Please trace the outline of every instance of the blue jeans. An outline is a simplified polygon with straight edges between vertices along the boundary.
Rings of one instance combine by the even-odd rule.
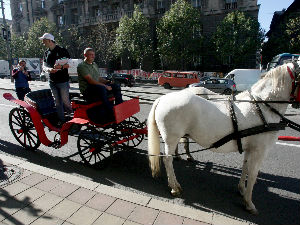
[[[32,90],[28,87],[18,87],[20,88],[16,88],[16,92],[18,99],[24,101],[24,99],[25,95],[31,91]]]
[[[62,121],[64,121],[65,120],[64,115],[64,110],[65,110],[69,113],[73,112],[72,111],[72,109],[69,97],[69,91],[70,85],[69,87],[69,82],[59,83],[55,83],[50,81],[49,83],[50,89],[51,87],[52,94],[55,100],[56,107],[58,115],[58,118]]]

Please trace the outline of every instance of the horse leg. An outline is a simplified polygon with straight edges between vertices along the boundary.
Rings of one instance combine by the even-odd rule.
[[[241,177],[238,185],[238,189],[241,195],[244,196],[246,188],[246,179],[248,171],[247,170],[248,165],[247,164],[248,157],[248,153],[247,150],[244,154],[244,159],[243,164]]]
[[[252,201],[252,194],[253,188],[257,178],[258,172],[264,156],[264,150],[259,151],[255,151],[256,149],[251,149],[254,150],[253,152],[249,152],[249,156],[247,162],[247,168],[248,174],[247,185],[246,190],[244,195],[244,199],[246,207],[246,209],[252,213],[253,214],[258,214],[258,212],[255,206]]]
[[[184,139],[184,148],[186,152],[187,156],[187,160],[192,162],[193,160],[194,162],[194,159],[190,153],[189,148],[189,139],[190,138],[186,137],[181,138]]]
[[[182,159],[181,156],[178,155],[178,143],[175,150],[175,154],[174,159],[177,160],[181,160]]]
[[[167,174],[168,180],[168,184],[171,189],[171,194],[174,196],[178,196],[181,194],[182,190],[182,189],[176,178],[173,166],[173,157],[171,156],[167,156],[163,158],[163,159]],[[168,155],[172,155],[172,154],[175,150],[177,144],[171,146],[166,143],[165,144],[165,153]],[[173,151],[171,150],[172,148],[173,150]]]

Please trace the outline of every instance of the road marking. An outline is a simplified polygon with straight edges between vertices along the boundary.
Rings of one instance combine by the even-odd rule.
[[[300,148],[300,145],[293,144],[278,142],[276,142],[276,144],[281,145],[293,147],[297,147]]]
[[[12,107],[17,107],[14,105],[10,105],[4,104],[0,104],[0,106],[5,106],[14,108]]]

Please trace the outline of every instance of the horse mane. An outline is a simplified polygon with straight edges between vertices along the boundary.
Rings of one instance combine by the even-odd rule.
[[[288,64],[284,64],[271,70],[267,72],[265,76],[256,82],[251,88],[251,92],[254,94],[258,93],[262,93],[263,95],[267,95],[267,91],[265,94],[263,93],[265,89],[268,89],[269,95],[264,97],[265,100],[273,98],[280,99],[285,92],[286,88],[287,82],[291,82],[289,80],[289,76],[286,76],[286,73],[288,73],[287,69],[287,65],[293,68],[293,65]],[[270,85],[270,81],[271,79],[271,83]],[[270,92],[270,88],[272,89]]]

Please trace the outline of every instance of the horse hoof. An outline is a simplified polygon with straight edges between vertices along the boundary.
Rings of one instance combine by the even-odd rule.
[[[250,207],[248,203],[247,205],[247,202],[244,200],[243,199],[245,207],[247,211],[254,215],[258,215],[259,214],[257,209],[254,207],[256,206]]]
[[[175,156],[174,159],[174,160],[179,161],[183,159],[179,156]]]
[[[194,162],[195,161],[193,157],[187,157],[187,161],[192,162]]]
[[[251,214],[255,215],[258,215],[259,213],[257,209],[247,209],[247,212],[248,210]]]
[[[174,191],[172,188],[171,193],[171,195],[174,197],[180,197],[181,196],[181,192],[179,191]]]
[[[182,191],[180,187],[180,190],[175,191],[173,188],[171,191],[171,195],[175,197],[180,197],[181,195],[181,191]]]

